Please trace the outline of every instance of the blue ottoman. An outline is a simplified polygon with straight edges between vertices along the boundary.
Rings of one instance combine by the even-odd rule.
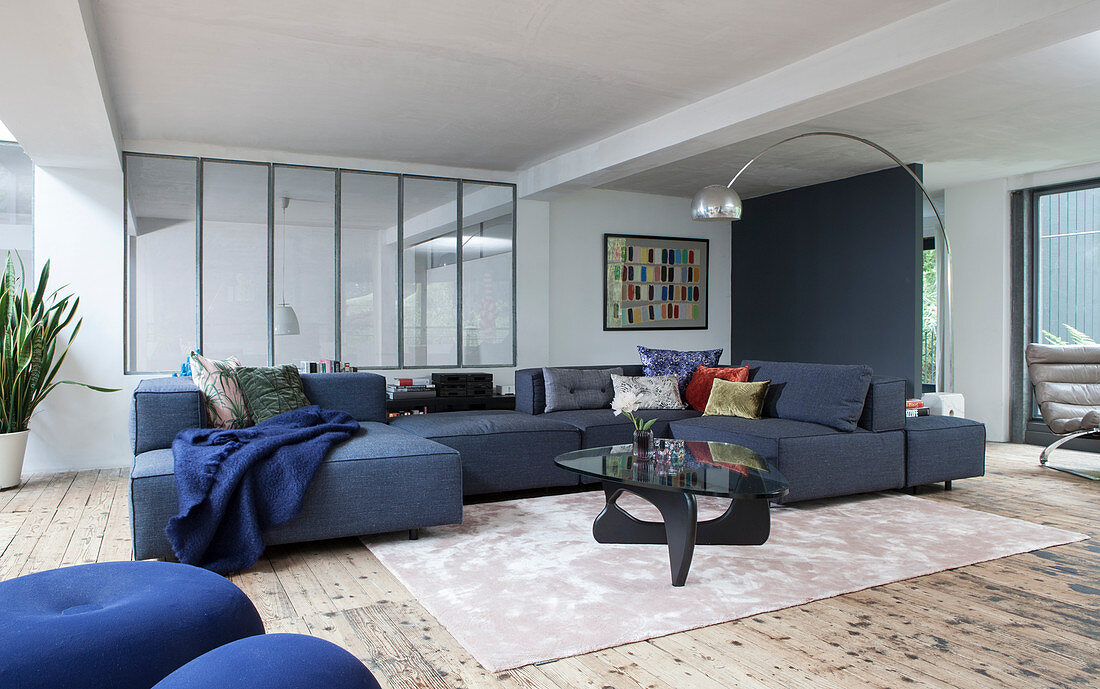
[[[252,603],[236,586],[217,574],[188,565],[156,562],[108,562],[55,569],[0,582],[0,687],[27,689],[84,689],[88,687],[110,687],[120,689],[147,689],[179,667],[210,650],[238,639],[264,633],[263,625]]]
[[[295,634],[269,634],[239,640],[211,651],[185,665],[155,685],[154,689],[304,689],[379,689],[379,685],[369,670],[351,653],[327,641],[315,637]]]
[[[906,419],[906,488],[943,481],[947,490],[951,489],[951,480],[985,475],[985,442],[986,436],[984,424],[960,417],[931,416],[915,417]]]

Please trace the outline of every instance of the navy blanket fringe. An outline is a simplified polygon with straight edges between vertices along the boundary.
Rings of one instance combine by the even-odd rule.
[[[165,532],[179,561],[224,573],[250,568],[265,550],[261,531],[287,522],[297,516],[310,482],[329,449],[362,429],[348,413],[309,406],[281,414],[246,429],[192,429],[181,431],[173,442],[174,468],[181,512],[170,520]]]

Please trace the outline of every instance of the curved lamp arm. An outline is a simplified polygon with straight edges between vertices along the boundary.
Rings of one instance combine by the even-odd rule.
[[[922,181],[903,161],[894,154],[877,143],[861,137],[841,132],[829,131],[813,131],[792,136],[772,144],[761,151],[746,163],[734,176],[726,186],[729,190],[742,173],[758,159],[770,150],[788,142],[803,138],[821,136],[829,136],[847,139],[862,143],[881,152],[888,157],[911,176],[931,206],[941,230],[947,254],[950,255],[950,247],[944,222]]]

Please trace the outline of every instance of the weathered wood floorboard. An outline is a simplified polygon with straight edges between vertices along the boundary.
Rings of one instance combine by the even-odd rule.
[[[925,576],[749,618],[502,673],[484,670],[372,554],[352,538],[272,548],[254,568],[231,578],[253,599],[269,630],[313,634],[345,646],[373,670],[384,687],[432,687],[534,689],[700,687],[831,689],[854,687],[1076,687],[1100,685],[1100,543],[1090,540]],[[111,470],[31,476],[18,488],[0,491],[0,580],[61,565],[130,558],[126,470]],[[988,444],[986,477],[956,482],[953,492],[935,486],[919,488],[917,496],[1095,535],[1100,531],[1100,485],[1038,467],[1036,446]]]

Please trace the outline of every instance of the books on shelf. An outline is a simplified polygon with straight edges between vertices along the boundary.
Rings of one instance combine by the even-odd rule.
[[[387,381],[387,397],[392,400],[433,398],[437,396],[436,388],[426,379],[404,378],[395,378]]]
[[[303,373],[339,373],[358,372],[358,367],[353,366],[347,362],[341,362],[334,360],[323,359],[316,361],[301,360],[298,366],[299,371]]]
[[[922,416],[926,416],[930,414],[930,409],[926,407],[924,402],[920,399],[911,398],[906,400],[905,407],[906,417],[910,418]]]

